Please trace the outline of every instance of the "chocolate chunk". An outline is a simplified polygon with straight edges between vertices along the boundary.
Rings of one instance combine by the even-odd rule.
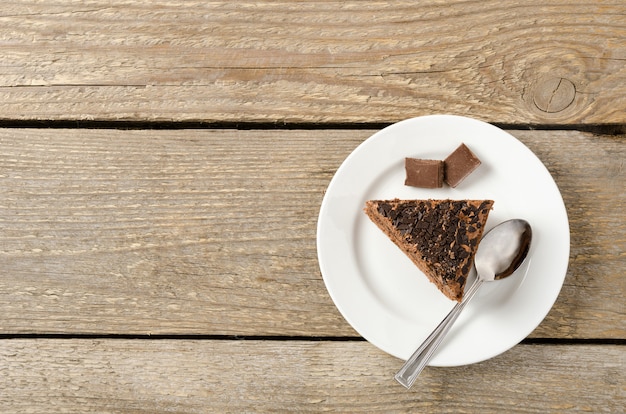
[[[452,187],[456,187],[460,183],[473,171],[482,163],[463,142],[459,147],[444,160],[445,178],[446,183]]]
[[[443,161],[437,160],[430,160],[411,158],[405,158],[405,166],[406,174],[405,185],[424,188],[439,188],[443,186],[444,165]]]

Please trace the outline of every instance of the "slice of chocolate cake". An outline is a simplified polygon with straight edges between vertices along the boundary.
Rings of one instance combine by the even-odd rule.
[[[490,211],[494,202],[489,200],[371,200],[366,202],[365,212],[369,217],[415,264],[448,298],[458,301],[462,300],[465,285]]]

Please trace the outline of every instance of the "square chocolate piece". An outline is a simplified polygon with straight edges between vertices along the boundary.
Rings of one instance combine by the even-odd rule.
[[[406,174],[405,185],[424,188],[439,188],[443,186],[444,166],[443,161],[437,160],[428,160],[412,158],[405,158],[405,166]]]
[[[463,142],[459,147],[444,160],[445,170],[445,180],[448,185],[452,187],[456,187],[461,182],[482,163]]]

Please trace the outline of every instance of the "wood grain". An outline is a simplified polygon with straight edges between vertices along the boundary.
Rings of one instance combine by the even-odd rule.
[[[46,2],[5,1],[0,17],[0,59],[0,115],[5,120],[113,120],[237,122],[349,122],[353,123],[390,122],[418,115],[443,112],[474,116],[490,122],[528,124],[622,124],[626,122],[626,10],[622,0],[583,1],[574,5],[564,0],[548,3],[538,0],[521,2],[510,0],[442,2],[438,0],[375,2],[339,1],[255,1],[219,2],[179,1],[159,2],[132,0],[120,2],[55,0]]]
[[[340,315],[326,292],[317,263],[315,236],[318,211],[326,186],[343,159],[374,131],[334,130],[164,130],[0,129],[0,313],[2,317],[0,333],[263,335],[349,336],[356,334]],[[626,238],[622,205],[626,205],[623,163],[626,156],[623,136],[604,136],[574,131],[511,131],[540,157],[557,181],[567,206],[571,227],[572,246],[570,264],[563,291],[552,311],[532,336],[555,338],[625,338],[624,281]]]
[[[544,323],[537,328],[533,335],[547,337],[555,335],[554,329],[558,330],[557,336],[579,337],[583,325],[593,324],[599,329],[593,333],[589,332],[582,337],[605,337],[624,338],[626,332],[625,303],[623,299],[605,297],[599,301],[597,295],[604,296],[601,291],[611,289],[623,296],[626,292],[625,270],[626,266],[626,230],[622,205],[626,205],[626,180],[624,166],[626,151],[624,135],[603,136],[567,131],[544,131],[539,134],[534,131],[509,131],[527,145],[544,163],[554,178],[562,194],[567,209],[571,239],[569,270],[561,294]],[[602,325],[605,320],[615,320],[616,324]]]
[[[145,341],[121,340],[1,340],[0,345],[0,405],[6,412],[48,413],[53,412],[76,413],[157,413],[326,412],[391,413],[395,412],[484,413],[518,412],[524,413],[567,412],[618,413],[626,403],[625,353],[619,346],[561,346],[519,345],[506,353],[487,362],[462,367],[426,369],[411,390],[407,391],[392,379],[400,361],[382,353],[366,342],[234,341],[199,341],[167,340]]]

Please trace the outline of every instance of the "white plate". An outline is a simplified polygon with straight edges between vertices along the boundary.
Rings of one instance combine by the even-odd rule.
[[[435,115],[409,119],[392,125],[376,133],[356,148],[344,161],[329,184],[321,206],[317,231],[317,245],[320,268],[329,294],[344,317],[360,335],[385,352],[406,360],[454,305],[413,264],[363,213],[364,203],[370,199],[418,199],[437,198],[466,199],[493,199],[495,203],[485,230],[512,217],[526,219],[533,227],[533,241],[527,261],[509,278],[485,285],[463,312],[431,362],[435,366],[455,366],[483,361],[510,349],[534,330],[552,307],[562,287],[568,264],[570,241],[568,218],[561,195],[549,172],[530,150],[510,134],[492,125],[469,118],[447,115]],[[443,159],[464,142],[483,164],[455,188],[423,189],[405,186],[404,157]]]

